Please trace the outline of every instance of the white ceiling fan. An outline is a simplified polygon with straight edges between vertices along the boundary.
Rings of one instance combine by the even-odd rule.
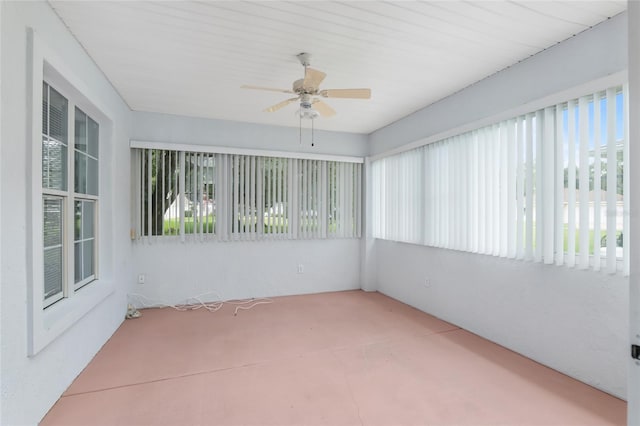
[[[274,112],[296,101],[300,100],[300,108],[299,112],[300,118],[316,119],[319,116],[330,117],[336,114],[334,109],[317,97],[332,98],[369,99],[372,91],[368,88],[346,89],[326,89],[320,90],[319,86],[326,76],[324,72],[319,71],[310,67],[310,53],[301,53],[296,55],[305,70],[304,78],[294,81],[293,85],[291,90],[247,85],[240,86],[242,88],[296,94],[297,96],[278,103],[265,109],[264,112]]]

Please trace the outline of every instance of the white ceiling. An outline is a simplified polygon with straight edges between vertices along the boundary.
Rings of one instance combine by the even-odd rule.
[[[51,0],[51,5],[133,110],[147,111],[298,127],[295,103],[275,113],[262,112],[266,107],[293,96],[285,94],[240,89],[243,84],[290,89],[293,81],[302,77],[303,69],[294,55],[304,51],[312,54],[312,67],[328,73],[320,88],[372,88],[371,100],[326,99],[337,112],[336,117],[315,119],[315,128],[360,133],[369,133],[557,43],[625,10],[627,1],[406,1],[402,2],[254,1],[220,1],[210,2],[172,1],[88,2]]]

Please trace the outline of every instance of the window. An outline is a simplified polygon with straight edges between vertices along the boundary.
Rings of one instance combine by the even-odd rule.
[[[99,142],[99,126],[93,119],[76,107],[75,112],[75,133],[74,148],[75,152],[74,171],[74,185],[75,189],[74,210],[74,282],[77,289],[95,279],[96,224],[98,195],[98,184],[99,166],[98,162]]]
[[[409,151],[372,162],[373,196],[373,225],[375,237],[485,254],[598,270],[602,267],[613,273],[621,266],[628,274],[628,248],[624,244],[624,232],[627,227],[628,198],[624,196],[628,173],[624,165],[627,157],[626,130],[627,123],[626,88],[614,87],[440,141]]]
[[[113,134],[113,117],[118,117],[118,108],[112,109],[103,92],[87,82],[84,74],[78,75],[59,52],[27,28],[27,52],[28,58],[26,96],[27,112],[27,130],[30,178],[28,188],[28,233],[31,237],[27,243],[30,263],[27,291],[28,329],[26,339],[28,356],[34,356],[116,291],[114,283],[110,278],[112,271],[111,262],[100,262],[100,258],[109,260],[113,249],[112,238],[109,232],[101,234],[100,230],[111,223],[110,218],[100,222],[100,212],[111,208],[112,189],[108,178],[103,186],[99,178],[113,165],[108,161],[100,165],[100,158],[110,158],[113,151],[109,142]]]
[[[98,190],[98,141],[99,127],[97,123],[47,83],[43,82],[42,120],[42,186],[44,285],[44,307],[50,306],[96,278],[96,233]],[[70,138],[69,128],[73,129],[74,139]],[[72,253],[69,252],[69,242],[72,242]],[[73,189],[69,188],[69,181],[73,181]]]
[[[362,167],[361,163],[255,155],[177,151],[145,148],[136,150],[137,222],[138,237],[171,236],[197,240],[214,239],[223,241],[232,240],[327,238],[359,238],[361,231],[361,199]]]

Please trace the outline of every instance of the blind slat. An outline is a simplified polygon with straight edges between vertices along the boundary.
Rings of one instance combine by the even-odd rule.
[[[594,177],[593,181],[594,217],[594,235],[593,242],[594,246],[593,259],[593,267],[595,271],[599,271],[601,267],[601,208],[602,204],[601,183],[601,174],[602,148],[601,125],[602,114],[601,109],[601,97],[600,93],[593,94],[594,114],[593,120],[594,126],[593,132],[594,138]]]
[[[576,163],[576,149],[575,140],[576,138],[575,101],[571,100],[568,104],[568,148],[568,167],[567,190],[568,204],[567,213],[568,211],[567,252],[566,261],[568,266],[572,267],[575,265],[576,241]]]
[[[606,94],[607,98],[607,189],[606,201],[607,205],[607,228],[606,237],[607,247],[606,251],[607,261],[607,272],[612,273],[616,272],[616,217],[617,169],[616,142],[616,128],[615,124],[616,118],[616,94],[615,89],[608,89]]]
[[[586,96],[579,99],[579,199],[580,203],[579,210],[579,267],[586,270],[589,266],[589,185],[589,143],[588,126],[589,124],[588,103]]]
[[[622,88],[623,102],[623,110],[622,114],[623,130],[623,154],[622,158],[623,172],[623,223],[622,227],[623,259],[623,272],[626,277],[630,272],[630,246],[629,242],[630,204],[629,196],[630,192],[629,149],[630,151],[629,140],[629,126],[628,122],[629,106],[629,87],[626,83]]]
[[[525,252],[524,256],[525,260],[531,260],[533,257],[533,219],[534,207],[533,203],[534,197],[534,160],[533,156],[534,152],[533,133],[533,116],[528,114],[525,121],[526,139],[526,147],[525,158],[526,158],[525,171]]]
[[[516,120],[512,119],[507,122],[507,153],[508,157],[507,172],[508,183],[507,184],[507,210],[507,227],[508,239],[507,256],[510,258],[515,258],[517,254],[517,238],[516,234],[517,214],[517,187],[516,183],[518,174],[517,167],[517,128]]]
[[[517,201],[516,210],[516,259],[524,259],[524,229],[525,225],[524,220],[524,203],[525,163],[524,165],[525,157],[524,153],[525,145],[525,137],[524,118],[519,116],[517,124],[517,141],[516,145],[517,155],[517,161],[516,165],[517,169],[516,197]]]
[[[543,231],[542,247],[542,256],[545,264],[553,264],[555,259],[554,252],[554,232],[558,229],[554,226],[555,214],[556,210],[560,210],[556,202],[556,194],[554,186],[556,167],[554,157],[556,148],[554,143],[555,131],[555,118],[554,109],[550,107],[544,110],[543,136],[541,141],[542,157],[543,160],[541,169],[542,179],[541,196],[539,199],[539,208],[543,211],[538,222]]]
[[[540,110],[536,112],[535,134],[534,138],[535,152],[535,184],[534,197],[535,215],[533,225],[535,229],[534,246],[534,260],[537,262],[542,262],[544,242],[544,228],[542,204],[543,184],[543,140],[544,110]],[[551,203],[550,207],[554,206]]]
[[[555,216],[555,242],[554,246],[555,254],[555,261],[556,265],[564,265],[564,240],[565,236],[564,221],[565,190],[564,179],[564,145],[563,141],[564,123],[563,105],[556,105],[556,128],[555,151],[556,155],[555,162],[556,167],[555,180],[555,199],[556,203]]]

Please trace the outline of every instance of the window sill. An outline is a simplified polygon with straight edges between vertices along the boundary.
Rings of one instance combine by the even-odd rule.
[[[97,280],[77,291],[72,298],[67,298],[60,301],[43,310],[33,313],[28,356],[34,356],[101,303],[115,291],[115,285],[111,282]]]

